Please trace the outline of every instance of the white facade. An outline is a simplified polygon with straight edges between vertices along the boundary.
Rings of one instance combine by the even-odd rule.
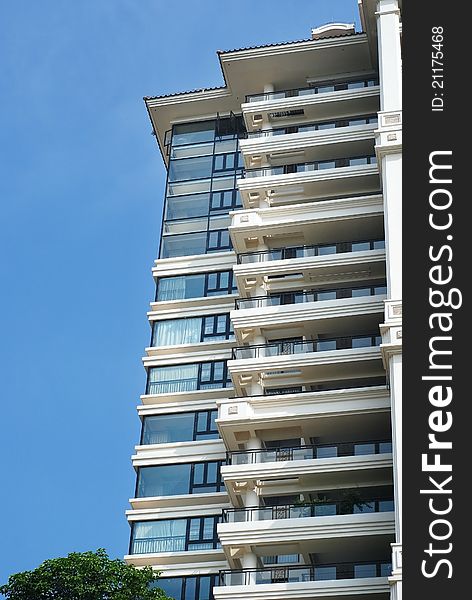
[[[401,3],[397,0],[358,0],[363,32],[355,33],[352,25],[336,24],[315,29],[307,41],[221,52],[219,57],[225,80],[225,87],[146,99],[147,108],[169,173],[160,257],[152,268],[158,291],[148,315],[154,335],[143,360],[149,379],[137,413],[143,421],[143,436],[132,458],[139,479],[127,516],[133,530],[127,562],[139,566],[150,565],[161,572],[162,587],[177,600],[306,599],[347,596],[401,599],[401,460],[401,342]]]

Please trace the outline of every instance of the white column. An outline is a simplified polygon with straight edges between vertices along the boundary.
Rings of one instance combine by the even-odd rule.
[[[390,387],[392,400],[392,437],[394,461],[394,479],[395,501],[395,530],[397,543],[401,543],[402,537],[402,437],[402,353],[392,355],[389,362]]]
[[[381,159],[382,163],[382,184],[384,204],[384,217],[386,252],[388,297],[392,300],[402,300],[402,294],[402,181],[402,156],[399,152],[384,155]]]
[[[400,36],[400,12],[398,4],[398,0],[378,0],[377,5],[377,22],[378,44],[379,68],[381,92],[381,111],[391,111],[400,110],[402,103],[401,49]]]

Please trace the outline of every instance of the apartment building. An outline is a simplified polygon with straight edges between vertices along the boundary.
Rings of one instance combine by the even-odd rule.
[[[144,99],[168,173],[159,257],[152,268],[157,292],[148,314],[152,335],[143,359],[148,381],[137,412],[142,421],[142,436],[132,460],[137,473],[136,489],[127,515],[132,531],[127,563],[151,566],[162,573],[159,585],[177,600],[296,600],[348,596],[359,600],[401,598],[401,72],[401,2],[397,0],[359,0],[362,32],[356,32],[353,25],[338,23],[315,28],[306,40],[218,52],[225,86]]]

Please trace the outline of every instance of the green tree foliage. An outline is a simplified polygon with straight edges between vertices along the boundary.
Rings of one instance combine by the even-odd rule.
[[[34,570],[18,573],[10,576],[7,584],[0,587],[0,593],[10,600],[170,600],[163,591],[150,585],[156,585],[158,577],[150,567],[137,569],[119,559],[111,560],[104,549],[100,549],[95,552],[71,553],[66,557],[47,560]]]

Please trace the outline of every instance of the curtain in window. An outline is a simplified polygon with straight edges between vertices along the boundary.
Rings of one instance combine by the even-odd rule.
[[[191,364],[187,365],[179,365],[164,367],[151,368],[149,372],[149,384],[148,393],[151,394],[180,392],[183,391],[192,391],[197,389],[198,379],[198,364]]]
[[[155,322],[153,332],[153,346],[165,346],[196,343],[200,342],[201,332],[201,318],[192,318],[188,319],[175,319]]]
[[[164,278],[159,280],[158,287],[158,294],[157,301],[165,301],[177,299],[185,299],[185,276],[179,277]]]
[[[187,519],[180,519],[178,520],[168,520],[144,522],[139,522],[134,524],[133,547],[133,554],[165,552],[172,552],[185,550],[185,542]]]

